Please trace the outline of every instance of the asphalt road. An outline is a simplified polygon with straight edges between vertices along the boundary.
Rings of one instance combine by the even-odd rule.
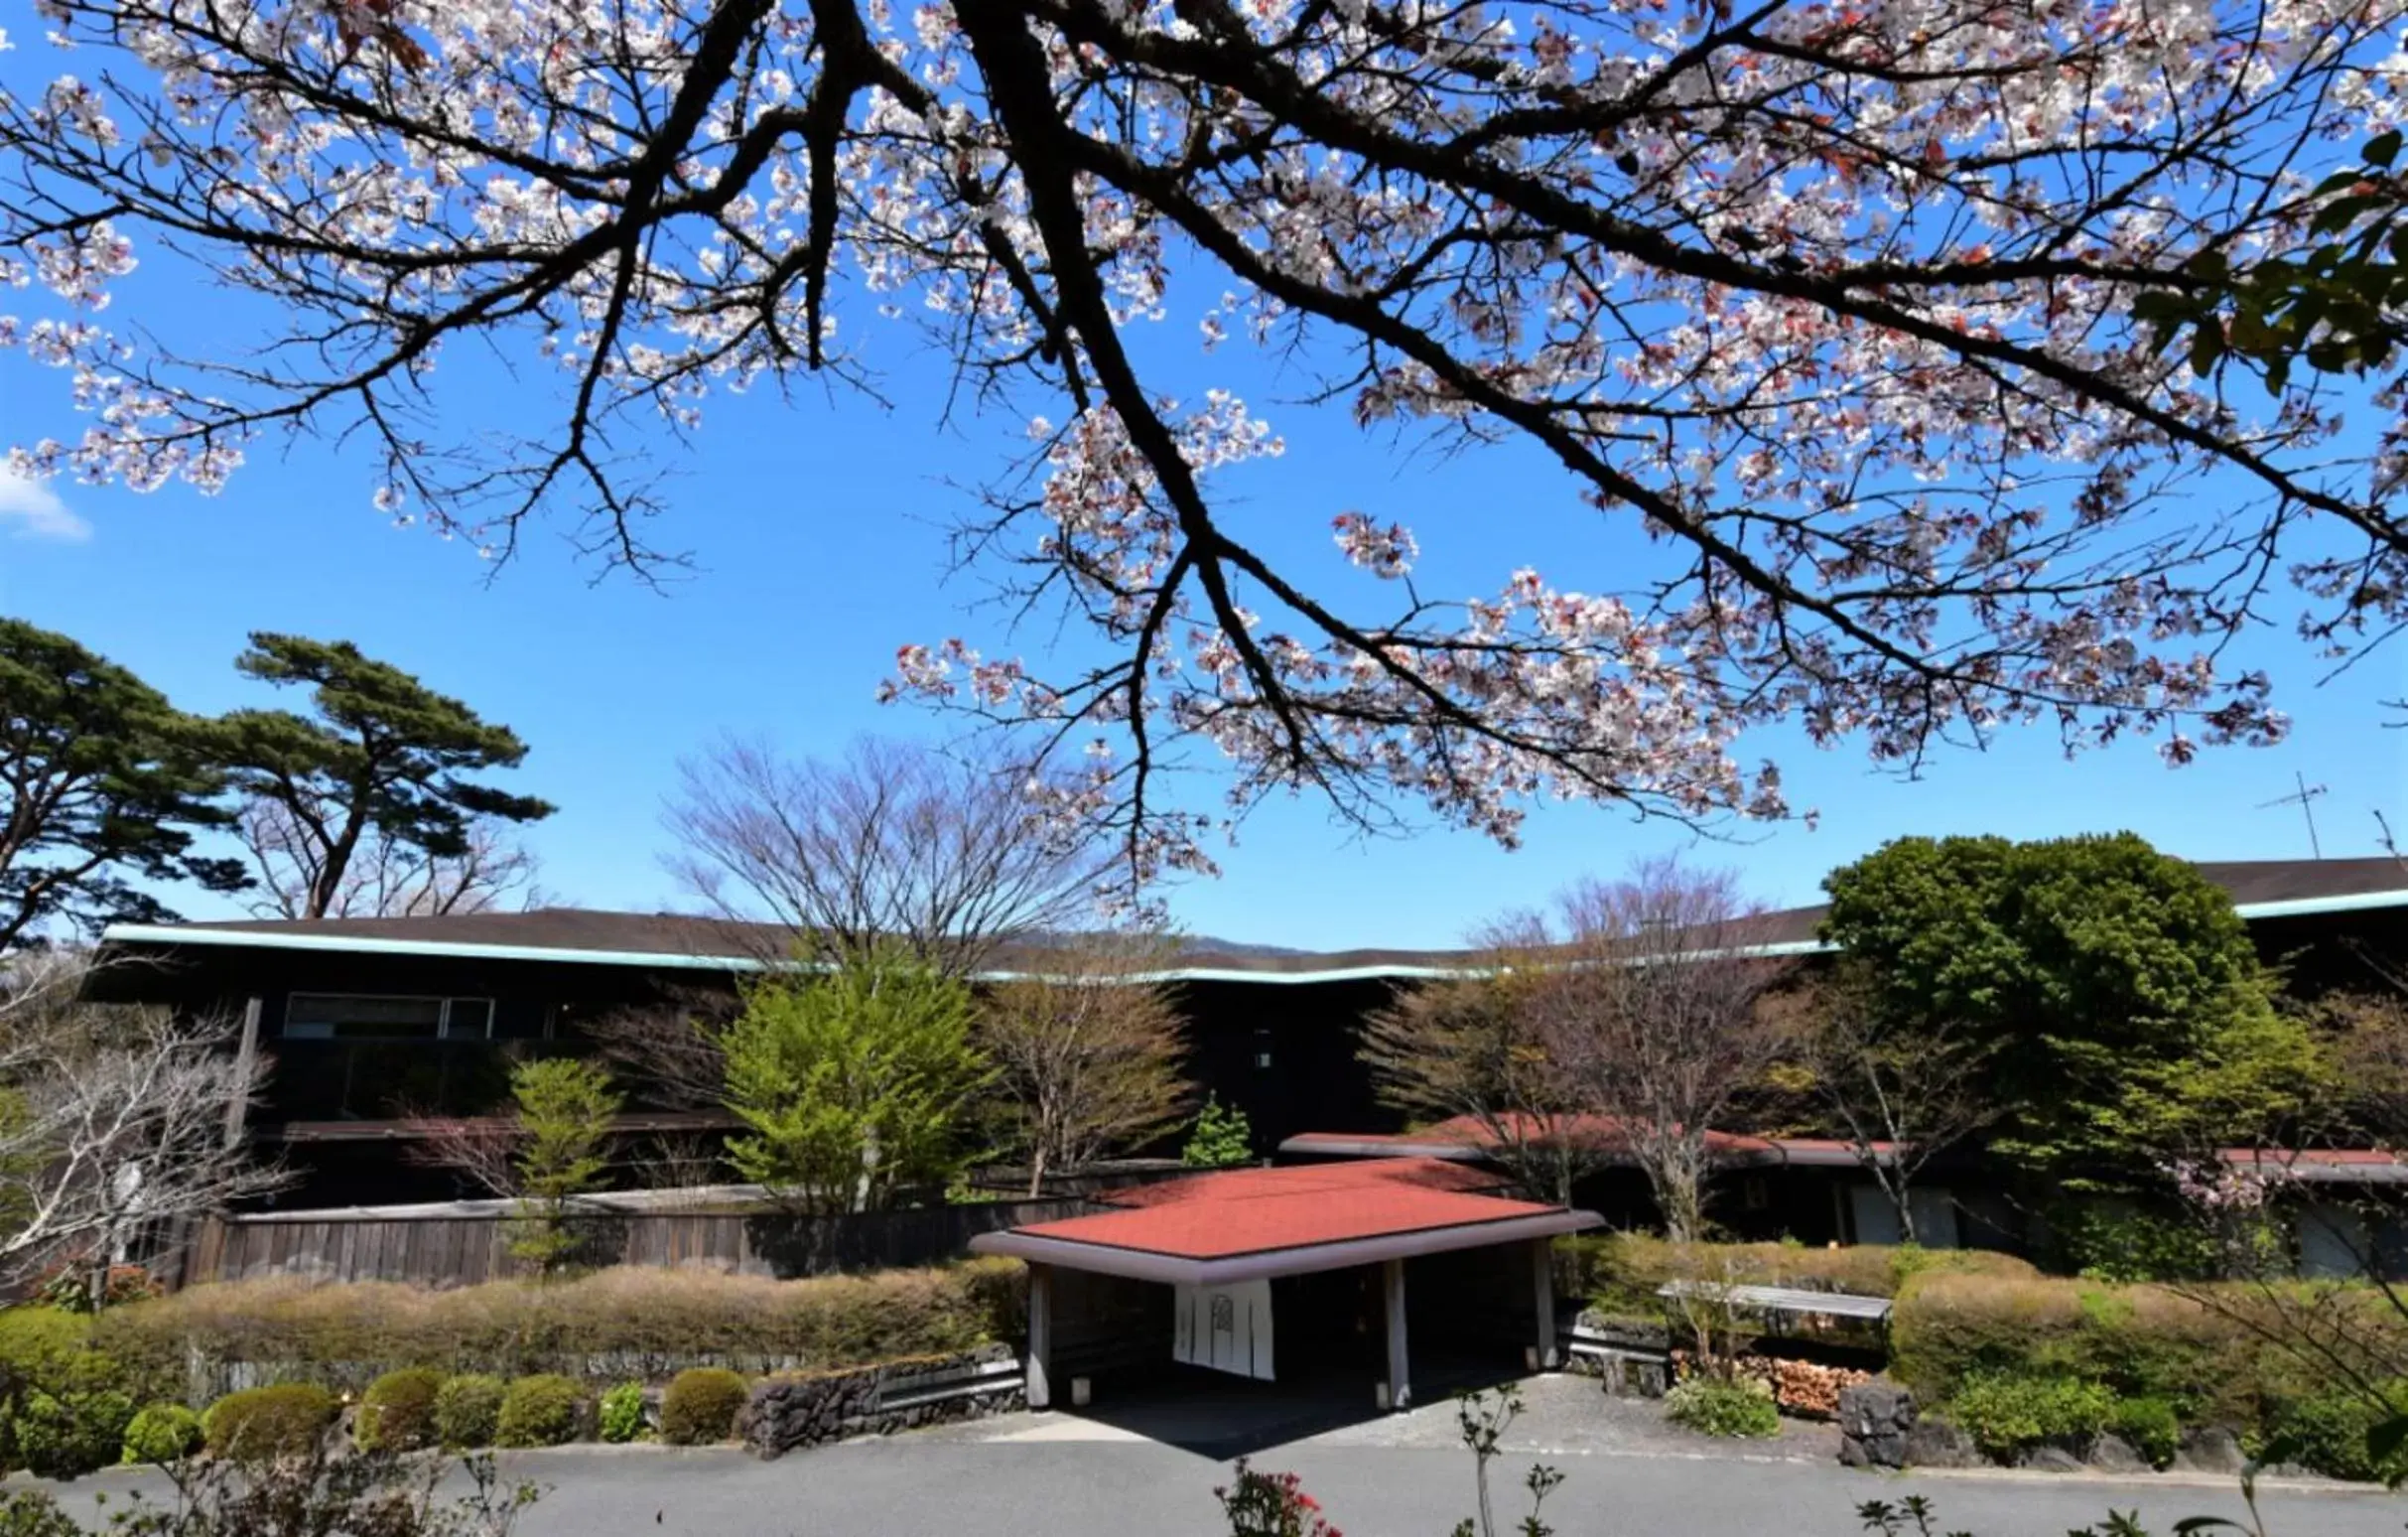
[[[962,1443],[905,1439],[833,1448],[764,1465],[731,1454],[553,1453],[520,1462],[520,1470],[555,1486],[520,1528],[527,1537],[1226,1537],[1212,1492],[1227,1466],[1161,1445],[1048,1441]],[[2235,1487],[2224,1483],[2126,1482],[2034,1474],[1874,1476],[1827,1464],[1656,1454],[1577,1453],[1552,1459],[1568,1477],[1546,1509],[1562,1537],[1854,1537],[1859,1502],[1923,1491],[1937,1504],[1943,1531],[1969,1531],[1980,1537],[2057,1537],[2102,1519],[2109,1509],[2135,1510],[2158,1537],[2187,1515],[2244,1515]],[[1258,1467],[1293,1469],[1349,1537],[1444,1537],[1473,1506],[1468,1456],[1429,1448],[1308,1445],[1258,1456]],[[2368,1492],[2280,1488],[2261,1499],[2272,1537],[2396,1537],[2408,1520],[2408,1499]],[[1519,1516],[1520,1500],[1500,1498],[1500,1521]],[[1523,1465],[1509,1460],[1505,1476],[1517,1480]]]
[[[516,1537],[1226,1537],[1212,1489],[1227,1478],[1232,1427],[1226,1414],[1172,1415],[1121,1414],[1114,1420],[1024,1415],[802,1453],[768,1465],[733,1451],[575,1447],[506,1457],[505,1473],[548,1487],[521,1520]],[[1496,1510],[1507,1525],[1524,1510],[1518,1481],[1533,1459],[1555,1465],[1567,1477],[1545,1509],[1560,1537],[1855,1537],[1859,1503],[1921,1491],[1937,1504],[1940,1530],[1984,1537],[2063,1537],[2117,1510],[2132,1511],[2159,1537],[2185,1516],[2245,1514],[2232,1480],[2173,1473],[2139,1481],[1999,1471],[1882,1475],[1851,1471],[1831,1461],[1828,1427],[1798,1427],[1781,1442],[1738,1449],[1667,1428],[1652,1406],[1602,1400],[1590,1390],[1548,1386],[1510,1438]],[[1295,1470],[1348,1537],[1443,1537],[1473,1508],[1472,1461],[1454,1442],[1452,1411],[1442,1404],[1407,1416],[1277,1426],[1244,1437],[1258,1467]],[[2341,1486],[2278,1486],[2262,1496],[2269,1537],[2396,1537],[2408,1524],[2408,1498]],[[71,1508],[88,1515],[91,1492],[120,1497],[153,1476],[113,1470],[59,1489]]]

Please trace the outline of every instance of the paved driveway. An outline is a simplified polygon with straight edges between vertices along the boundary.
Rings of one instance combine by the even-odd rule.
[[[518,1530],[526,1537],[1225,1537],[1211,1489],[1227,1477],[1227,1456],[1243,1450],[1264,1469],[1294,1469],[1348,1537],[1444,1537],[1472,1508],[1472,1461],[1457,1445],[1450,1405],[1374,1419],[1339,1401],[1295,1404],[1239,1393],[1122,1404],[1096,1416],[1020,1415],[807,1452],[767,1465],[731,1451],[575,1448],[511,1457],[508,1471],[551,1486]],[[1534,1458],[1558,1466],[1567,1480],[1546,1508],[1564,1537],[1855,1537],[1859,1502],[1922,1491],[1937,1503],[1945,1530],[1991,1537],[2061,1537],[2115,1510],[2133,1510],[2160,1537],[2184,1516],[2243,1514],[2231,1481],[2165,1474],[2141,1481],[2001,1472],[1875,1475],[1838,1467],[1827,1428],[1794,1427],[1780,1442],[1736,1448],[1667,1428],[1654,1406],[1607,1399],[1578,1378],[1548,1378],[1530,1385],[1531,1413],[1514,1429],[1501,1469],[1500,1521],[1519,1515],[1519,1478]],[[2398,1537],[2408,1520],[2408,1498],[2338,1486],[2281,1485],[2264,1497],[2272,1537]],[[140,1476],[110,1472],[66,1490],[123,1490]]]

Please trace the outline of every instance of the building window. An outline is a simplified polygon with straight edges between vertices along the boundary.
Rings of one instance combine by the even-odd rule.
[[[1268,1070],[1272,1066],[1271,1032],[1266,1028],[1257,1028],[1254,1032],[1254,1065],[1259,1070]]]
[[[491,999],[295,993],[287,1000],[284,1034],[287,1039],[345,1040],[398,1040],[486,1039],[491,1033],[493,1007]]]

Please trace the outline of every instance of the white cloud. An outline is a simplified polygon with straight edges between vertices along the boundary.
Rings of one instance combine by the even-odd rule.
[[[0,464],[0,529],[8,529],[20,536],[63,542],[80,542],[91,537],[91,525],[69,508],[46,483],[27,478]]]

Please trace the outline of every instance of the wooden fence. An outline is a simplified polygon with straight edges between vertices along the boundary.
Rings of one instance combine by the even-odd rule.
[[[1086,1200],[1068,1198],[988,1202],[823,1217],[759,1211],[602,1211],[577,1217],[577,1263],[588,1265],[692,1266],[784,1278],[935,1263],[964,1256],[974,1235],[1097,1210]],[[183,1285],[289,1275],[329,1282],[387,1280],[439,1287],[470,1285],[523,1272],[510,1250],[515,1221],[505,1210],[461,1214],[360,1210],[252,1214],[202,1222],[173,1270]]]

